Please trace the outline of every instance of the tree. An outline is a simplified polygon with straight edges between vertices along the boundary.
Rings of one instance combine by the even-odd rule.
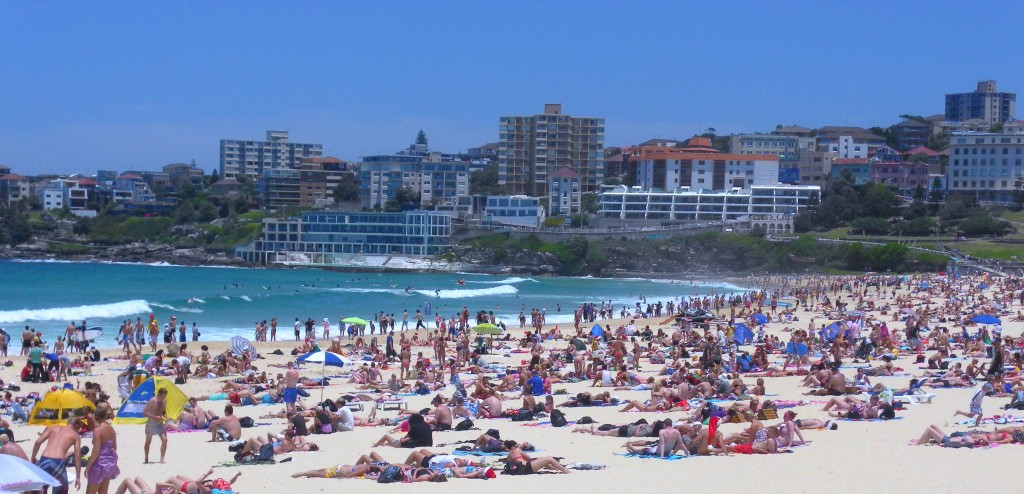
[[[353,201],[359,199],[360,194],[360,190],[358,185],[352,182],[345,181],[338,184],[333,191],[333,196],[336,202],[340,202]]]
[[[597,194],[592,192],[582,194],[581,201],[581,205],[583,212],[592,214],[596,214],[599,210],[599,198]]]
[[[924,200],[925,196],[925,191],[924,187],[918,184],[913,193],[913,201],[920,201]]]
[[[499,172],[497,163],[493,163],[480,170],[475,171],[470,174],[470,194],[475,195],[503,195],[507,194],[505,187],[499,185]]]
[[[423,129],[419,130],[416,137],[415,144],[420,145],[428,146],[428,140],[426,135]]]
[[[1017,211],[1024,209],[1024,173],[1016,176],[1014,183],[1013,200]]]
[[[940,177],[935,177],[932,182],[930,190],[928,194],[928,201],[932,203],[938,203],[942,202],[944,198],[944,194],[943,190],[942,181]]]
[[[899,204],[899,199],[888,186],[881,184],[866,184],[862,189],[862,202],[866,215],[882,218],[887,218],[894,215]]]

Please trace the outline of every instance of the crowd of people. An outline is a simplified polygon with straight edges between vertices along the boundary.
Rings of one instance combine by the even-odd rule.
[[[447,318],[437,314],[431,324],[423,312],[379,313],[365,324],[339,324],[333,335],[330,320],[295,319],[296,356],[322,348],[355,361],[342,378],[314,377],[291,358],[281,365],[262,362],[246,351],[211,352],[207,344],[194,354],[185,340],[186,325],[173,319],[164,326],[178,328],[178,338],[167,337],[159,344],[159,322],[125,321],[119,335],[126,366],[118,377],[118,398],[126,400],[142,377],[163,376],[185,387],[190,379],[219,380],[219,392],[194,396],[171,418],[164,387],[144,405],[144,463],[150,463],[153,439],[159,443],[159,463],[166,462],[169,431],[206,431],[214,443],[227,443],[235,463],[261,463],[302,451],[328,451],[343,443],[331,436],[363,426],[391,427],[355,461],[296,473],[295,478],[365,478],[387,483],[493,478],[498,474],[568,473],[579,465],[549,456],[533,456],[534,444],[501,438],[499,429],[468,433],[479,422],[507,418],[516,422],[543,421],[553,427],[567,426],[565,411],[584,412],[587,407],[611,406],[622,413],[645,412],[644,418],[601,424],[580,418],[570,432],[626,439],[618,452],[636,457],[719,456],[787,453],[811,444],[804,432],[835,429],[841,420],[890,420],[909,412],[907,404],[933,398],[937,388],[977,387],[966,410],[955,414],[972,420],[973,430],[949,433],[933,425],[911,443],[966,448],[1022,441],[1024,427],[1005,427],[989,432],[976,430],[984,422],[984,400],[1008,398],[1006,406],[1024,408],[1021,339],[1002,334],[1002,325],[977,323],[978,316],[1007,317],[1013,304],[1024,304],[1024,286],[1019,279],[943,276],[915,277],[869,275],[854,277],[769,277],[749,280],[760,290],[665,301],[640,300],[630,307],[603,302],[580,304],[574,311],[572,330],[544,329],[544,311],[524,311],[520,319],[521,334],[474,335],[473,326],[496,322],[491,311],[463,309]],[[35,440],[30,456],[14,441],[11,424],[0,420],[0,452],[28,458],[68,487],[67,468],[76,470],[76,485],[87,478],[87,493],[106,492],[120,475],[116,429],[110,425],[117,403],[89,382],[83,392],[93,405],[70,415],[65,423],[48,426]],[[40,334],[25,335],[26,382],[59,382],[75,367],[91,373],[89,351],[72,361],[58,338],[50,356]],[[194,479],[178,475],[152,484],[163,492],[228,492],[234,480],[214,479],[209,472]],[[247,436],[239,407],[281,406],[259,418],[284,421],[282,430]],[[436,432],[468,431],[460,446],[476,460],[443,452],[434,442]],[[788,401],[771,395],[772,379],[796,376],[808,390]],[[116,492],[155,492],[145,480],[133,476],[116,483]],[[277,341],[277,318],[255,324],[258,341]],[[408,395],[429,395],[431,407],[411,411],[400,405]],[[377,448],[409,449],[406,458],[387,461]],[[822,404],[817,417],[801,417],[790,407]],[[342,387],[323,400],[312,398],[332,382]],[[83,434],[93,442],[88,460],[81,457]],[[390,403],[399,410],[395,417],[377,417]],[[574,383],[583,391],[571,395],[558,388]],[[216,401],[226,402],[220,415],[206,409]],[[723,424],[742,424],[740,431],[724,432]],[[898,376],[908,377],[907,387],[892,386]],[[521,364],[507,365],[511,354],[521,354]],[[5,402],[11,410],[16,401],[8,392]],[[370,406],[365,416],[352,412]]]

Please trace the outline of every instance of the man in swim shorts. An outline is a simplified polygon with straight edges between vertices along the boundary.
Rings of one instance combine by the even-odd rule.
[[[160,463],[164,463],[167,445],[167,437],[165,424],[166,420],[166,398],[168,392],[166,388],[162,388],[157,391],[156,396],[152,397],[144,408],[143,413],[147,420],[145,430],[146,438],[144,446],[144,462],[149,464],[149,451],[153,435],[157,436],[161,439]]]
[[[288,369],[285,375],[286,383],[284,393],[284,400],[286,407],[286,412],[295,412],[295,405],[298,395],[297,390],[297,386],[299,378],[299,373],[294,367],[294,363],[290,361],[287,365]]]
[[[68,419],[68,425],[54,425],[46,428],[34,443],[31,457],[31,461],[59,481],[61,486],[52,490],[53,494],[67,494],[69,486],[66,468],[66,459],[69,452],[73,449],[75,470],[76,471],[75,490],[80,489],[82,476],[81,467],[81,438],[76,429],[79,424],[79,418],[72,413]],[[37,454],[44,443],[46,444],[42,451],[42,456],[37,459]]]

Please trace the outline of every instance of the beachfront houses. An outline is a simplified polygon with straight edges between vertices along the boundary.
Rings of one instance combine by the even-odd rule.
[[[563,114],[561,104],[545,104],[543,114],[528,116],[501,116],[499,122],[499,139],[497,152],[499,183],[511,194],[546,198],[549,194],[550,176],[566,166],[581,176],[581,185],[583,192],[596,192],[604,180],[604,153],[605,119],[596,117],[575,117]]]
[[[8,207],[30,197],[30,182],[28,178],[12,172],[10,168],[0,164],[0,204]]]
[[[261,264],[280,262],[289,262],[302,264],[347,265],[358,255],[393,256],[429,256],[443,253],[451,247],[452,222],[448,214],[432,211],[380,212],[339,211],[306,211],[296,218],[264,218],[261,237],[247,245],[236,250],[236,255],[250,262]]]

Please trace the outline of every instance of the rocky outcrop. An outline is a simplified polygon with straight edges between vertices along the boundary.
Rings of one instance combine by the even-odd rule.
[[[250,264],[238,258],[231,257],[222,252],[212,252],[199,248],[177,248],[167,245],[138,242],[124,245],[106,246],[54,243],[53,246],[44,240],[33,244],[26,244],[0,251],[0,257],[12,259],[53,259],[81,261],[145,263],[149,264],[160,263],[188,266],[250,266]],[[67,248],[71,244],[75,248]]]

